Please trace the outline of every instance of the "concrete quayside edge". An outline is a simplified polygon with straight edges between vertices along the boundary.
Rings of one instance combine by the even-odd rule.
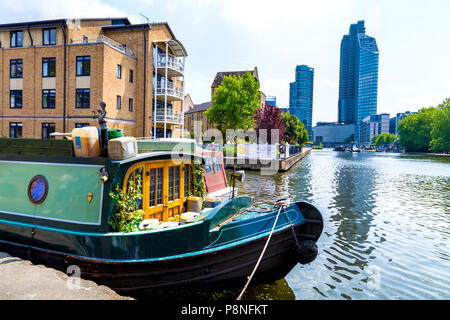
[[[35,265],[28,261],[13,257],[6,253],[0,252],[0,300],[132,300],[132,298],[120,296],[114,291],[106,286],[98,285],[92,281],[81,279],[75,275],[69,276],[63,272],[40,265]]]

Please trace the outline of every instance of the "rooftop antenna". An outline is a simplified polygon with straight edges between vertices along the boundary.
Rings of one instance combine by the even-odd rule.
[[[148,24],[149,22],[149,18],[144,15],[141,13],[139,13],[140,15],[144,17],[147,21]]]

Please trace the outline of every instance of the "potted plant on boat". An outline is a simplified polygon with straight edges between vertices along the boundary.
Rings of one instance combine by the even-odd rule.
[[[206,193],[205,190],[204,169],[203,165],[200,161],[196,160],[193,164],[193,183],[192,181],[193,190],[192,194],[187,197],[187,211],[192,212],[200,212],[203,207],[203,201]]]

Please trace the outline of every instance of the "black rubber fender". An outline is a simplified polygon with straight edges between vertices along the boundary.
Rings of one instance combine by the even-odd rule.
[[[313,240],[300,240],[298,244],[295,244],[295,250],[299,264],[307,264],[313,261],[317,256],[318,252],[318,248],[316,244]]]

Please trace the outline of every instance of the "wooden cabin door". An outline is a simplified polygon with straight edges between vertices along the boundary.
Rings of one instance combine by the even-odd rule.
[[[167,168],[168,188],[167,197],[166,201],[167,215],[163,216],[165,222],[171,218],[175,220],[175,221],[179,221],[179,217],[182,213],[183,201],[182,201],[184,192],[183,187],[184,165],[169,165]]]
[[[144,190],[143,190],[146,215],[146,218],[153,218],[161,220],[163,219],[165,190],[164,185],[164,163],[154,163],[150,164],[147,164],[145,169],[146,175],[146,183],[144,183]]]
[[[184,186],[184,164],[176,165],[171,162],[172,161],[167,162],[155,162],[146,164],[145,168],[146,176],[146,181],[144,184],[144,203],[146,203],[146,218],[155,218],[164,221],[179,220],[179,216],[182,212],[184,193],[183,184]]]

